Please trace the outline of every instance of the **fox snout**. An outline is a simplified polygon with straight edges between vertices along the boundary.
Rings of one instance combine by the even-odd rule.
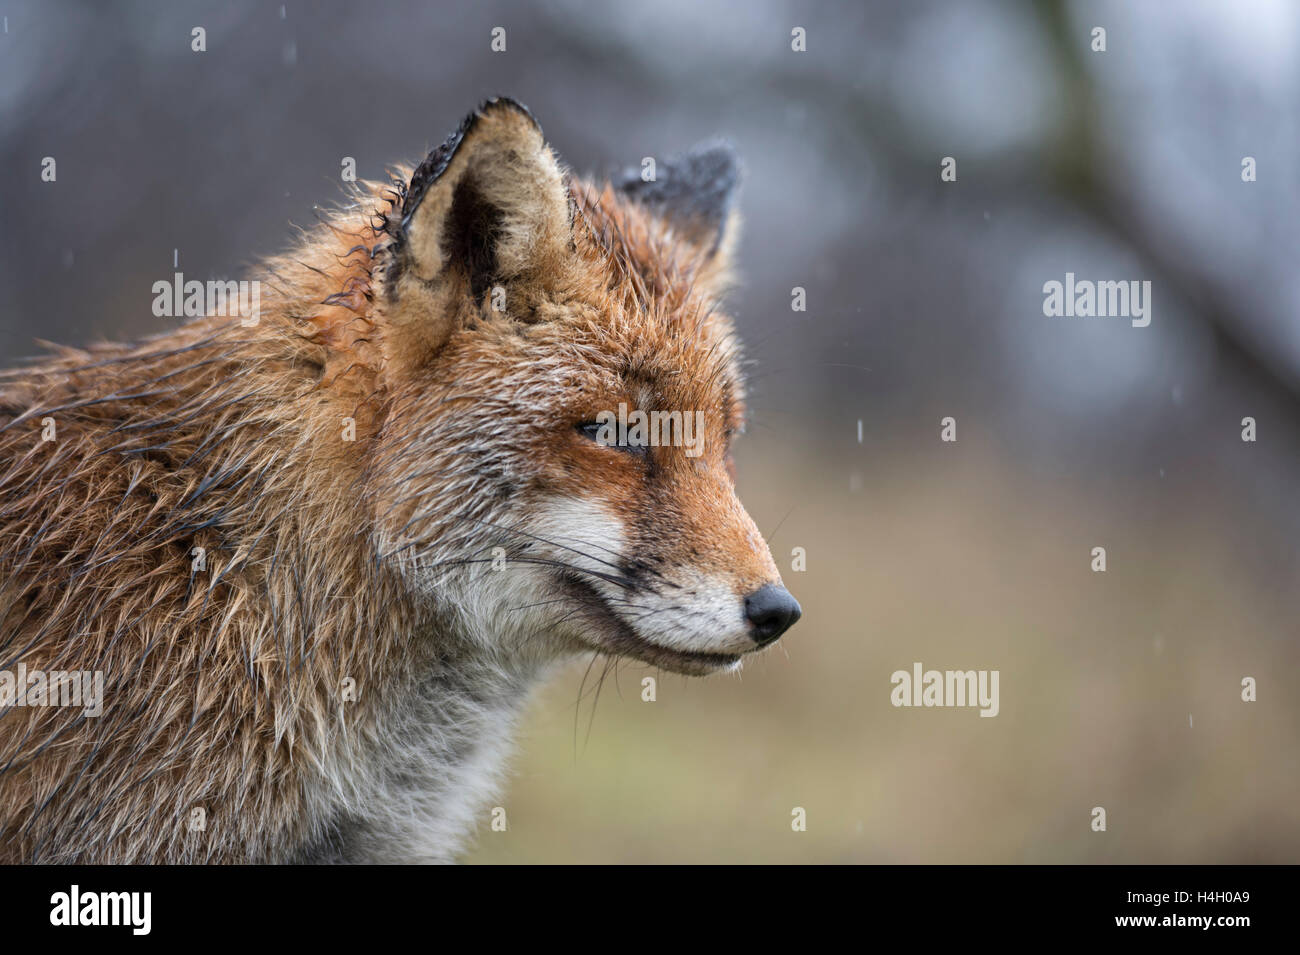
[[[802,612],[800,605],[783,585],[769,583],[744,599],[744,615],[752,630],[751,634],[758,646],[763,647],[774,642],[800,619]]]

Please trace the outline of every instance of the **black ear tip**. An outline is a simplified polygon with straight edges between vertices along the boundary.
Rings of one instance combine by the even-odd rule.
[[[616,188],[625,195],[650,207],[663,216],[685,223],[714,250],[720,241],[741,175],[741,165],[736,148],[724,139],[713,139],[696,145],[684,153],[669,158],[657,166],[653,180],[644,179],[641,169],[629,169],[613,180]]]
[[[514,112],[526,118],[541,133],[541,127],[535,116],[527,106],[509,96],[487,98],[470,116],[466,122],[470,123],[473,118],[486,115],[499,110],[506,110]]]
[[[730,141],[723,139],[713,139],[694,146],[679,159],[690,171],[693,178],[710,181],[731,190],[738,185],[741,177],[742,167],[738,152]]]
[[[691,195],[712,197],[716,200],[728,201],[741,180],[742,166],[738,152],[730,141],[718,138],[699,143],[682,153],[669,157],[658,168],[655,181],[647,183],[643,180],[640,167],[629,168],[616,178],[616,185],[628,194],[641,196],[652,201],[683,197]]]

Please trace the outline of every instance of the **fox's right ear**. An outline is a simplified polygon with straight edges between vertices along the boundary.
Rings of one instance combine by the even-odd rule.
[[[490,100],[466,118],[459,128],[417,167],[406,189],[399,220],[388,223],[395,240],[384,278],[388,302],[400,305],[403,320],[450,321],[457,310],[448,307],[453,297],[468,296],[477,304],[493,285],[552,268],[569,253],[572,240],[568,195],[561,170],[530,111],[511,99]]]

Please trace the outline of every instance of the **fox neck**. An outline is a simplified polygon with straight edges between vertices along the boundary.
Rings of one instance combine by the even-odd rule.
[[[316,783],[308,787],[307,800],[318,826],[315,838],[298,853],[297,862],[453,862],[476,831],[490,822],[512,750],[517,721],[534,688],[543,681],[550,667],[537,661],[500,658],[459,637],[440,632],[415,634],[412,642],[428,649],[397,684],[390,684],[372,712],[366,731],[341,740]]]
[[[280,688],[276,737],[290,739],[301,758],[302,827],[283,844],[282,857],[318,862],[446,862],[454,860],[477,828],[490,821],[491,801],[501,786],[517,720],[533,689],[544,679],[558,657],[538,641],[523,642],[527,652],[509,652],[519,641],[503,641],[492,631],[498,620],[476,618],[466,610],[476,602],[457,592],[414,592],[383,544],[356,529],[372,523],[361,463],[371,458],[364,445],[380,422],[358,423],[356,444],[341,442],[336,426],[345,410],[361,418],[353,402],[315,417],[301,395],[284,396],[274,419],[297,431],[280,473],[300,475],[260,499],[241,536],[263,541],[266,591],[281,613],[278,625],[286,647],[308,647],[265,685]]]

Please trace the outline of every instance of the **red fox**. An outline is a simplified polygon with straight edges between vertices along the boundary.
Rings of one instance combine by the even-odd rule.
[[[141,344],[68,348],[0,378],[0,861],[65,863],[442,862],[458,858],[501,783],[513,726],[531,691],[556,664],[583,653],[604,653],[695,676],[731,668],[775,640],[801,616],[763,539],[735,495],[729,446],[745,415],[737,342],[718,301],[728,283],[737,164],[728,146],[703,146],[642,176],[594,184],[563,170],[526,107],[500,98],[485,103],[409,174],[356,187],[353,205],[328,214],[295,251],[265,264],[259,314],[237,318],[209,314]]]

